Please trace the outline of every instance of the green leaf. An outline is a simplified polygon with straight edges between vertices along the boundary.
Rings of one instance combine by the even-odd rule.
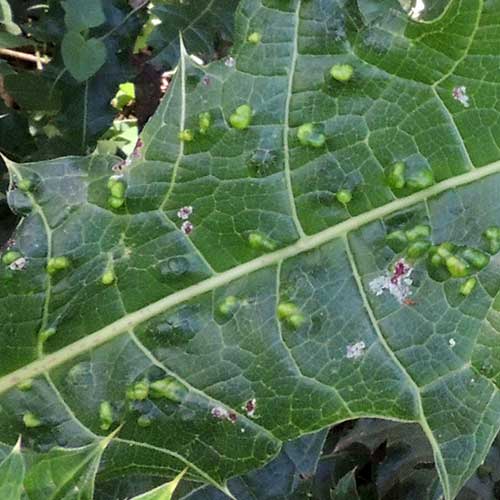
[[[65,66],[74,78],[80,82],[87,80],[95,74],[102,67],[106,60],[106,48],[104,44],[101,40],[93,38],[86,40],[82,35],[75,31],[70,31],[64,36],[61,47],[61,51]]]
[[[174,493],[179,483],[187,470],[184,470],[173,480],[167,483],[141,495],[135,497],[131,500],[171,500]]]
[[[45,450],[56,443],[89,442],[106,427],[124,426],[104,455],[99,480],[140,471],[171,478],[189,466],[189,481],[209,483],[228,494],[227,480],[267,464],[279,453],[284,443],[338,422],[361,417],[377,417],[419,424],[430,443],[446,499],[452,499],[486,456],[500,425],[498,296],[500,289],[498,256],[482,235],[498,232],[500,162],[497,100],[500,11],[478,0],[454,0],[434,22],[416,22],[397,10],[368,25],[355,4],[326,0],[244,0],[236,13],[237,39],[232,58],[200,68],[183,52],[170,91],[140,137],[142,143],[125,163],[109,156],[75,157],[20,165],[10,162],[10,205],[24,215],[11,248],[24,256],[20,264],[0,267],[1,377],[0,440],[10,442],[22,431],[29,433],[31,446]],[[395,255],[385,240],[394,230],[413,235],[417,226],[430,226],[428,255],[401,261],[407,250]],[[231,127],[228,120],[241,105],[251,110],[251,120],[243,130]],[[353,66],[352,78],[339,83],[329,73],[335,63]],[[464,257],[479,250],[489,251],[486,268],[478,269]],[[388,186],[387,170],[403,161],[401,184]],[[150,388],[147,399],[129,398],[138,382]],[[473,275],[478,283],[468,296],[459,293],[464,280]],[[309,123],[314,140],[300,142],[296,132]],[[199,113],[211,113],[209,128],[199,132]],[[23,429],[23,415],[34,414],[39,425]],[[37,187],[27,193],[14,188],[25,179]],[[334,194],[348,189],[353,198],[341,204]],[[36,377],[31,390],[18,391],[18,383]],[[451,262],[460,266],[460,278],[450,277]],[[247,43],[249,34],[262,33],[259,44]],[[188,129],[194,140],[180,141]],[[102,280],[111,269],[114,280]]]
[[[80,0],[67,0],[61,3],[66,13],[65,18],[65,23],[69,31],[75,31],[80,32],[90,28],[97,27],[104,23],[106,19],[102,7],[101,0],[86,0],[84,7]]]
[[[0,464],[0,499],[20,500],[23,489],[23,482],[25,474],[25,467],[23,458],[21,452],[21,438],[19,438],[17,443],[9,454]]]
[[[103,452],[108,445],[113,435],[83,447],[74,449],[55,448],[35,458],[27,473],[24,485],[29,498],[49,500],[69,499],[74,500],[85,500],[93,498],[95,478]]]

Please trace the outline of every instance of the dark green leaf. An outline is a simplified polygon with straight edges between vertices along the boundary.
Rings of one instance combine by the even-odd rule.
[[[65,18],[65,23],[69,31],[75,31],[80,32],[90,28],[97,27],[104,23],[106,19],[102,7],[101,0],[85,0],[85,4],[82,4],[81,0],[67,0],[62,2],[62,5],[66,13]]]
[[[331,500],[359,500],[358,491],[357,493],[355,474],[355,470],[352,470],[340,479],[335,488],[332,492],[331,496]]]
[[[32,41],[21,36],[17,36],[12,34],[8,32],[0,32],[0,48],[11,48],[29,46],[34,44]]]
[[[9,74],[4,77],[4,84],[7,91],[14,99],[21,109],[25,111],[44,111],[54,113],[60,109],[61,105],[61,96],[60,92],[53,84],[50,80],[46,79],[43,75],[34,73],[20,73],[18,74]]]
[[[106,60],[106,47],[102,41],[96,38],[86,39],[76,31],[70,31],[64,36],[61,47],[61,51],[65,66],[74,78],[80,82],[87,80],[95,74],[104,64]]]

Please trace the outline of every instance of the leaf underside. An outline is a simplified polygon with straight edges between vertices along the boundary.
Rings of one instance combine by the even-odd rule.
[[[432,241],[484,248],[483,231],[499,222],[500,161],[499,95],[500,11],[497,1],[453,0],[433,22],[419,22],[393,7],[369,22],[361,0],[243,0],[237,13],[234,58],[199,67],[184,53],[169,92],[142,134],[143,147],[125,170],[126,204],[117,210],[108,207],[108,182],[116,158],[96,156],[19,165],[8,163],[12,179],[11,206],[26,215],[15,235],[15,248],[28,259],[23,271],[0,270],[1,378],[0,441],[12,445],[21,433],[24,445],[42,454],[53,446],[80,447],[102,438],[101,403],[110,402],[113,426],[124,425],[104,452],[97,482],[139,471],[171,479],[188,465],[187,479],[224,487],[228,479],[268,463],[287,441],[344,420],[368,416],[420,423],[431,445],[445,497],[451,500],[483,460],[499,428],[500,416],[497,298],[500,287],[500,258],[493,255],[470,296],[459,294],[460,279],[437,280],[430,276],[424,260],[414,262],[411,302],[401,305],[390,293],[373,294],[368,284],[385,273],[398,256],[385,243],[386,234],[396,228],[428,223]],[[397,161],[426,166],[436,183],[423,191],[391,190],[385,181],[385,169]],[[172,377],[183,390],[180,400],[158,398],[127,402],[126,391],[134,382]],[[297,138],[297,128],[313,122],[327,138],[323,147],[305,147]],[[241,131],[228,125],[235,108],[248,103],[254,111],[250,127]],[[277,318],[277,304],[293,302],[303,319],[298,326]],[[328,71],[335,63],[351,63],[355,74],[349,82],[333,81]],[[193,233],[183,234],[178,209],[192,205]],[[53,274],[46,273],[48,258],[67,256],[70,267]],[[198,132],[198,113],[210,112],[213,122],[205,134]],[[214,407],[236,412],[236,422],[212,417]],[[354,198],[345,206],[333,196],[340,188],[350,188]],[[465,85],[470,106],[453,98],[453,90]],[[30,179],[34,187],[27,195],[14,188],[22,179]],[[273,250],[249,244],[253,234],[272,243]],[[228,296],[237,300],[230,315],[218,310]],[[193,142],[181,142],[177,136],[186,128],[196,132]],[[249,417],[241,406],[255,397],[256,415]],[[26,429],[22,417],[30,412],[41,424]],[[100,278],[112,266],[115,280],[106,287]],[[56,332],[41,346],[38,334],[50,328]],[[15,386],[33,377],[32,389],[21,391]],[[246,43],[249,34],[261,33],[260,43]],[[359,356],[349,355],[354,345],[364,345]],[[140,416],[147,418],[148,426],[139,425]]]

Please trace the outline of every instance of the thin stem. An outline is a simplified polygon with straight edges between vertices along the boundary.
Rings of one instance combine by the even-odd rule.
[[[142,4],[130,11],[120,23],[108,32],[99,38],[99,40],[103,40],[107,38],[126,24],[130,18],[131,17],[145,6],[149,4],[149,3],[150,2],[146,1],[142,3]]]

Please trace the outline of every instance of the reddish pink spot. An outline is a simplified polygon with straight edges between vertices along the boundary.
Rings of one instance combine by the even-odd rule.
[[[247,414],[247,416],[252,417],[255,415],[256,407],[256,399],[254,398],[248,401],[247,401],[243,407],[244,410]]]
[[[136,144],[132,153],[132,157],[135,158],[139,158],[141,155],[141,151],[144,145],[144,144],[141,138],[138,138]]]
[[[231,411],[228,414],[228,419],[231,423],[235,423],[237,420],[237,414]]]
[[[189,221],[184,221],[181,227],[182,232],[187,235],[191,234],[194,228],[193,224]]]
[[[393,273],[391,277],[391,281],[393,284],[397,284],[400,278],[406,275],[410,269],[410,267],[406,265],[404,261],[400,259],[395,265]]]

